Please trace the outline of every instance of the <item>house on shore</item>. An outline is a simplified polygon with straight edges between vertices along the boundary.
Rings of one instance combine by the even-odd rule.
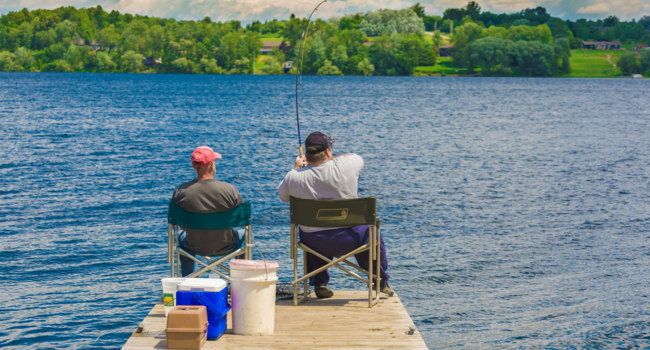
[[[616,50],[621,48],[621,42],[615,41],[616,42],[602,41],[583,41],[582,44],[582,48],[584,49],[607,50]]]
[[[454,47],[454,45],[452,44],[449,44],[445,45],[439,46],[439,57],[447,57],[451,56],[451,53]]]
[[[145,66],[154,67],[158,66],[162,64],[162,58],[160,57],[155,58],[155,57],[150,56],[146,56],[144,60],[143,61],[143,65]]]
[[[289,60],[290,61],[287,61],[283,62],[282,67],[283,67],[283,71],[286,75],[293,67],[294,62]]]
[[[262,47],[260,50],[260,54],[265,55],[266,55],[270,54],[273,49],[276,48],[280,50],[282,50],[291,45],[290,44],[283,41],[279,42],[271,41],[263,41],[262,43]]]

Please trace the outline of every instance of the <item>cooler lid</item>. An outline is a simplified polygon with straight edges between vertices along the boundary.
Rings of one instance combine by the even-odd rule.
[[[177,291],[199,291],[214,292],[218,292],[222,290],[227,287],[227,283],[224,279],[216,278],[187,278],[177,286]]]

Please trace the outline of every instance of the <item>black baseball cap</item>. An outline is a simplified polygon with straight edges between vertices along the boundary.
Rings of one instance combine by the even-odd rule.
[[[309,153],[318,153],[323,151],[329,148],[334,142],[332,138],[319,131],[316,132],[312,132],[306,139],[305,142],[305,147],[308,148],[312,147],[316,149]]]

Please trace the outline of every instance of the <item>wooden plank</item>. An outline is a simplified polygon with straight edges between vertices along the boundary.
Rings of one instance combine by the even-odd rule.
[[[298,306],[293,306],[292,299],[277,301],[275,309],[275,327],[273,335],[257,336],[245,336],[232,334],[231,312],[228,316],[228,328],[222,337],[217,340],[207,342],[201,349],[294,349],[317,348],[398,349],[427,349],[426,345],[417,330],[411,335],[410,328],[415,329],[412,321],[397,295],[390,297],[383,297],[379,304],[369,309],[367,305],[367,291],[336,291],[334,297],[329,299],[320,299],[312,298]],[[134,332],[124,346],[124,350],[155,349],[166,349],[165,332],[166,321],[162,304],[157,304],[143,321],[144,329],[142,333]]]

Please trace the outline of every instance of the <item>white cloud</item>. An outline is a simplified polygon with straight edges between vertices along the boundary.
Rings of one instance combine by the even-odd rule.
[[[610,5],[606,3],[598,3],[600,4],[589,5],[591,6],[582,7],[576,10],[577,14],[605,14],[610,12]]]
[[[269,0],[0,0],[0,13],[19,10],[25,7],[29,9],[45,8],[50,9],[62,6],[89,7],[100,5],[107,11],[116,10],[122,12],[160,17],[197,20],[207,16],[217,21],[239,20],[245,22],[256,20],[264,21],[272,19],[287,19],[291,13],[301,17],[306,17],[320,0],[291,0],[287,1]],[[650,15],[650,0],[576,0],[572,1],[552,0],[476,0],[484,11],[496,13],[510,13],[539,6],[545,7],[551,15],[572,19],[583,18],[602,18],[609,15],[615,15],[624,20]],[[366,12],[382,8],[399,9],[407,8],[418,2],[423,6],[428,14],[441,15],[448,8],[458,8],[465,7],[469,0],[330,0],[322,5],[314,16],[325,19],[351,13]]]

